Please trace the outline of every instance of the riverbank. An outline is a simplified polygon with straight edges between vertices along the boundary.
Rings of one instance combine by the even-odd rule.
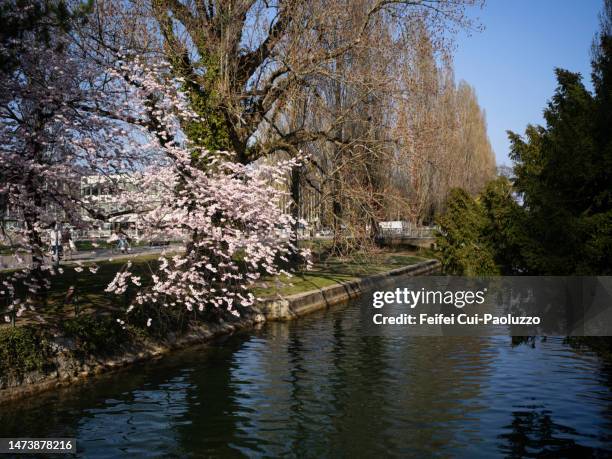
[[[80,383],[92,376],[117,370],[148,360],[158,358],[174,350],[208,342],[214,338],[250,328],[268,321],[279,320],[291,320],[314,311],[322,309],[358,296],[372,286],[385,285],[403,276],[425,275],[439,270],[439,263],[434,260],[428,260],[369,276],[336,282],[331,285],[288,296],[279,293],[273,298],[266,299],[255,307],[244,312],[239,319],[230,315],[219,318],[216,322],[200,322],[157,336],[151,336],[134,329],[122,329],[109,336],[104,333],[94,333],[113,324],[113,319],[87,316],[83,319],[76,318],[69,328],[70,334],[63,333],[58,329],[44,329],[32,326],[17,327],[10,339],[3,342],[0,334],[0,354],[10,347],[11,357],[22,367],[6,368],[6,356],[0,356],[5,361],[4,372],[0,360],[0,403],[56,388]],[[25,343],[35,343],[35,349],[20,348]],[[98,351],[110,347],[115,351],[111,355]],[[105,321],[103,327],[97,319]]]
[[[18,327],[25,325],[59,327],[68,320],[74,319],[77,310],[79,315],[112,315],[122,319],[130,299],[106,292],[105,289],[127,262],[132,265],[131,272],[140,277],[143,286],[149,285],[151,272],[158,267],[160,253],[141,253],[80,262],[68,261],[62,263],[61,272],[51,278],[51,285],[48,291],[46,304],[23,312],[17,323]],[[425,260],[418,252],[391,250],[368,251],[367,253],[356,253],[346,257],[325,256],[326,247],[320,244],[313,247],[313,269],[299,271],[292,276],[281,276],[277,278],[264,277],[255,285],[252,291],[258,298],[277,298],[318,289],[344,282],[348,282],[420,262]],[[3,300],[0,295],[0,319],[4,316]],[[176,253],[176,249],[161,252],[167,256]],[[66,297],[70,290],[74,292],[71,300],[66,302]],[[0,320],[0,329],[10,325]],[[0,285],[4,273],[0,272]],[[3,366],[0,361],[0,375]]]

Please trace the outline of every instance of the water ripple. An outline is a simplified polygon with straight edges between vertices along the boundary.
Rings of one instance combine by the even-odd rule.
[[[288,323],[270,324],[257,332],[232,337],[217,345],[186,351],[166,359],[97,380],[86,386],[58,392],[19,404],[3,406],[0,416],[0,436],[77,436],[80,455],[87,458],[246,456],[328,457],[338,455],[358,457],[380,455],[402,457],[533,457],[543,455],[608,456],[612,450],[612,372],[590,352],[576,352],[557,337],[538,342],[534,350],[527,346],[512,347],[509,338],[412,337],[365,337],[360,335],[360,307],[349,305]]]

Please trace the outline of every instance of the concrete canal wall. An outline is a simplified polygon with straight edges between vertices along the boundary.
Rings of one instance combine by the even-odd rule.
[[[260,310],[267,320],[279,321],[290,320],[317,310],[323,309],[338,303],[344,302],[359,296],[365,291],[374,287],[383,287],[397,281],[402,276],[417,276],[431,274],[440,271],[440,264],[436,259],[423,262],[368,277],[331,286],[318,290],[297,294],[276,300],[272,299],[260,306]]]

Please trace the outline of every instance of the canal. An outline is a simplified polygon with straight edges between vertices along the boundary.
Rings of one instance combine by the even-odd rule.
[[[61,390],[0,406],[0,437],[76,437],[80,456],[89,458],[152,457],[223,457],[246,456],[353,457],[390,456],[413,457],[472,457],[601,456],[612,455],[612,370],[589,352],[574,350],[555,337],[531,346],[512,346],[508,337],[370,337],[360,334],[360,302],[371,300],[366,294],[361,300],[288,323],[268,323],[260,329],[240,334],[204,347],[183,351],[166,358],[94,380],[77,387]]]

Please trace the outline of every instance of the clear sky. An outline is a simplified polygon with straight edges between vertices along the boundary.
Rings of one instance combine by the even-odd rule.
[[[455,57],[456,80],[464,79],[475,87],[480,104],[486,111],[489,136],[499,164],[510,164],[508,157],[509,146],[506,130],[522,133],[528,123],[543,124],[542,111],[553,93],[556,85],[553,69],[559,67],[581,73],[590,88],[590,50],[592,39],[598,28],[598,14],[602,6],[602,0],[488,0],[483,10],[473,9],[472,16],[478,16],[485,30],[468,36],[462,32],[457,38],[457,47]]]

